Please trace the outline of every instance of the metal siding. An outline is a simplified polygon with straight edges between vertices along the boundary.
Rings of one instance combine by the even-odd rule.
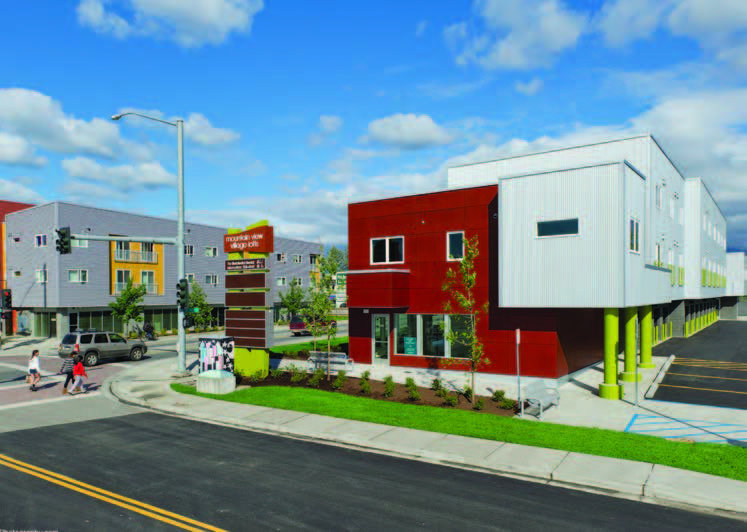
[[[6,215],[6,232],[7,238],[5,279],[9,280],[6,286],[13,291],[13,305],[18,308],[55,307],[59,305],[59,280],[56,274],[58,257],[55,244],[56,233],[55,204],[47,204]],[[36,283],[36,269],[47,269],[47,284]],[[47,234],[47,247],[35,248],[35,238],[37,234]],[[13,277],[13,271],[22,271],[22,277]],[[13,237],[21,237],[21,241],[17,243],[13,242]]]
[[[601,166],[502,180],[499,188],[500,281],[499,296],[501,307],[603,307],[619,305],[622,276],[620,254],[622,244],[619,205],[620,164],[609,164]],[[579,217],[579,237],[536,238],[536,221]]]
[[[689,178],[685,183],[685,201],[686,205],[685,216],[685,267],[686,271],[685,278],[685,299],[700,299],[701,283],[701,237],[702,229],[701,192],[699,180]]]
[[[726,296],[745,296],[745,255],[742,251],[736,253],[728,253],[726,258],[727,264],[727,283]]]
[[[274,238],[274,251],[270,258],[270,273],[269,278],[270,296],[268,300],[271,304],[280,302],[279,294],[286,291],[290,286],[291,278],[296,277],[302,279],[302,289],[307,290],[310,286],[310,273],[311,269],[310,258],[311,254],[322,255],[322,244],[318,243],[279,237]],[[276,258],[276,253],[286,253],[286,263],[277,263]],[[276,281],[278,277],[286,277],[286,287],[278,287]],[[293,263],[293,254],[302,255],[302,261],[299,265]]]
[[[646,176],[650,169],[649,156],[652,139],[647,136],[633,138],[558,150],[542,153],[531,154],[475,164],[450,168],[448,170],[448,187],[453,188],[475,186],[495,183],[501,178],[602,164],[617,161],[627,160]]]

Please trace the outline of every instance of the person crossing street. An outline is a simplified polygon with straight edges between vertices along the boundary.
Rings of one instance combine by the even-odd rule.
[[[69,387],[68,391],[71,395],[75,394],[72,392],[80,393],[84,393],[82,389],[83,379],[88,377],[83,364],[82,361],[83,360],[81,356],[75,356],[75,364],[73,370],[73,374],[75,378],[74,382]]]
[[[61,367],[58,373],[66,375],[66,379],[64,384],[62,388],[62,395],[68,395],[68,387],[70,383],[75,379],[73,374],[75,363],[74,355],[71,353],[68,357],[64,359]]]

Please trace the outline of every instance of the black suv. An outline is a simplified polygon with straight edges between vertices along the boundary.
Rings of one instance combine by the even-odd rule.
[[[110,358],[122,358],[126,357],[134,361],[139,361],[147,351],[146,345],[141,340],[127,340],[122,335],[113,332],[90,330],[78,331],[65,335],[58,349],[58,355],[62,358],[66,358],[71,354],[82,354],[84,366],[95,366],[101,359]]]

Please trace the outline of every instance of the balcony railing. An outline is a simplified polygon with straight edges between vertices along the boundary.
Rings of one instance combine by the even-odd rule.
[[[133,287],[142,286],[146,286],[146,294],[153,295],[159,295],[158,285],[154,283],[141,284],[139,283],[133,283]],[[120,294],[127,287],[127,283],[115,283],[115,294]]]
[[[156,252],[123,250],[118,248],[115,252],[115,260],[123,262],[146,263],[158,263],[158,255]]]

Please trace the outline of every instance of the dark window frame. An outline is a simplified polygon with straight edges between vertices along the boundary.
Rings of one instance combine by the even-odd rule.
[[[563,236],[579,236],[580,232],[579,222],[579,218],[570,218],[566,219],[537,221],[536,228],[536,234],[537,238],[549,238]],[[554,231],[550,229],[550,224],[566,224],[561,225],[562,229],[555,229]],[[570,232],[572,231],[564,226],[567,225],[572,226],[575,222],[575,232]]]

